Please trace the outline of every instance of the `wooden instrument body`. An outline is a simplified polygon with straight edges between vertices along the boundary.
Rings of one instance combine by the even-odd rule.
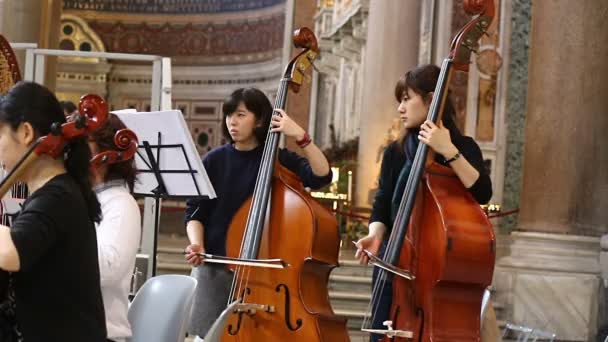
[[[244,271],[248,280],[243,286],[245,302],[274,306],[274,313],[258,311],[253,315],[235,313],[228,323],[222,341],[349,341],[345,320],[335,316],[331,307],[327,288],[330,271],[338,265],[338,256],[340,239],[335,217],[308,194],[295,174],[275,163],[270,202],[267,214],[258,256],[259,259],[281,259],[289,265],[282,269],[273,269],[252,267]],[[233,219],[229,229],[227,243],[227,256],[238,257],[251,202],[251,197],[241,207]]]
[[[398,277],[393,278],[393,304],[391,308],[391,316],[395,329],[414,331],[413,341],[455,342],[480,341],[480,324],[481,302],[485,289],[491,284],[495,260],[495,235],[491,224],[481,208],[450,168],[434,163],[427,168],[416,199],[416,204],[410,220],[406,241],[401,252],[398,267],[411,270],[416,278],[411,281]],[[382,341],[407,341],[410,339],[396,338],[390,340],[386,338]]]

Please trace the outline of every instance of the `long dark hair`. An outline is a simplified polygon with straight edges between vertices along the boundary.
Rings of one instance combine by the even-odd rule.
[[[127,128],[121,119],[116,114],[110,114],[104,124],[92,133],[90,137],[97,145],[99,152],[102,152],[112,150],[119,150],[114,141],[115,134],[119,130]],[[107,172],[104,181],[117,180],[124,180],[132,192],[133,190],[137,175],[134,159],[131,159],[126,161],[115,163],[108,165]]]
[[[256,119],[261,125],[254,129],[254,134],[259,144],[263,146],[268,132],[273,111],[273,107],[265,94],[257,88],[239,88],[232,93],[229,97],[225,99],[222,109],[224,122],[223,126],[223,135],[230,143],[234,142],[229,133],[228,128],[225,123],[226,117],[230,115],[236,111],[239,104],[243,103],[248,110],[255,114]]]
[[[417,67],[407,72],[397,83],[395,87],[394,94],[397,101],[400,102],[407,93],[407,90],[410,89],[420,96],[426,101],[430,101],[429,94],[434,91],[440,74],[440,68],[432,64],[425,64]],[[443,125],[449,130],[452,138],[462,135],[461,134],[455,122],[456,113],[450,97],[450,93],[448,90],[448,95],[444,107],[442,118]],[[407,131],[404,131],[398,140],[399,146],[403,146]]]
[[[65,123],[66,119],[59,101],[50,90],[36,83],[20,81],[0,99],[0,122],[7,124],[15,131],[22,122],[29,122],[33,128],[37,138],[48,134],[53,123]],[[92,221],[99,222],[101,217],[101,209],[97,198],[91,187],[89,171],[89,163],[91,155],[86,136],[73,141],[67,145],[66,150],[67,157],[64,162],[67,172],[71,175],[78,185],[87,205],[88,215]]]

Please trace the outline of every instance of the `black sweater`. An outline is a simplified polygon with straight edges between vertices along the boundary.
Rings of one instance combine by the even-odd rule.
[[[378,189],[374,199],[373,209],[369,222],[381,222],[385,224],[389,233],[393,223],[391,217],[391,202],[397,181],[400,173],[406,161],[406,155],[395,141],[385,149],[381,166]],[[477,180],[468,190],[480,204],[484,204],[488,202],[492,195],[492,187],[490,177],[485,169],[480,148],[474,140],[467,136],[458,136],[453,138],[453,142],[465,159],[479,172],[480,176]],[[435,161],[446,166],[445,160],[441,155],[436,154]]]

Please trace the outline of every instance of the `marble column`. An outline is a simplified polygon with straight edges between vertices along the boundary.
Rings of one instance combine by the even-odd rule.
[[[4,0],[2,6],[2,32],[8,40],[12,42],[37,43],[40,48],[58,48],[61,11],[61,0]],[[45,83],[50,89],[54,89],[56,74],[56,57],[47,57]],[[24,67],[24,53],[21,51],[17,51],[20,69],[23,73]]]
[[[298,93],[289,92],[286,108],[287,113],[303,128],[307,129],[309,125],[309,117],[311,92],[312,74],[315,70],[305,70],[306,77]],[[291,26],[286,23],[286,28],[292,28],[288,39],[286,42],[291,48],[289,56],[292,58],[302,50],[293,48],[292,34],[294,30],[303,27],[314,29],[314,16],[316,12],[316,2],[312,1],[294,1],[294,5],[293,22]],[[293,139],[286,139],[287,146],[292,150],[299,150]],[[285,62],[283,67],[287,66]],[[289,61],[288,57],[285,61]],[[318,41],[321,38],[317,37]]]
[[[0,31],[4,32],[3,31],[3,26],[4,20],[3,15],[4,17],[5,0],[0,0]]]
[[[408,70],[417,65],[418,57],[420,22],[420,0],[397,1],[371,0],[369,11],[365,59],[363,66],[363,92],[362,107],[360,117],[360,130],[355,201],[356,206],[371,206],[373,198],[373,191],[377,186],[377,182],[382,154],[382,146],[398,128],[391,131],[395,119],[398,119],[397,104],[393,94],[394,87],[399,78]]]
[[[42,2],[42,14],[40,26],[40,30],[39,43],[41,47],[52,49],[59,49],[59,43],[60,29],[62,6],[62,0],[46,0]],[[57,71],[57,57],[47,57],[45,76],[45,85],[54,91],[56,87]]]
[[[544,2],[532,2],[532,29],[527,112],[525,134],[526,140],[524,152],[523,192],[521,196],[520,229],[525,230],[599,236],[608,231],[608,151],[606,147],[608,143],[608,60],[608,24],[604,15],[608,10],[608,2],[601,0],[592,0],[581,2],[564,2],[556,7]]]
[[[543,1],[532,1],[532,16],[523,172],[518,231],[512,234],[513,241],[510,254],[499,261],[494,283],[509,312],[509,321],[557,333],[558,340],[581,341],[591,340],[597,331],[600,297],[599,236],[608,232],[608,149],[608,98],[605,94],[608,90],[608,23],[605,19],[608,3],[602,0],[591,0],[582,2],[562,1],[559,6]]]
[[[531,0],[513,0],[511,8],[511,28],[508,72],[507,107],[506,123],[507,129],[505,168],[503,194],[503,207],[507,209],[519,208],[520,200],[523,167],[522,166],[527,93],[529,58],[529,46],[531,19]],[[499,226],[502,232],[508,233],[516,228],[518,215],[509,215],[501,219]]]

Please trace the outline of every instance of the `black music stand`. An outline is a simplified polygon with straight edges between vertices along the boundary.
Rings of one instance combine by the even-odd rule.
[[[156,274],[156,259],[160,219],[161,199],[182,199],[196,197],[216,198],[215,193],[204,168],[181,112],[176,110],[156,112],[116,112],[127,127],[134,131],[138,137],[140,143],[135,160],[139,174],[138,181],[135,185],[134,194],[153,200],[152,204],[148,201],[144,209],[144,216],[142,240],[142,252],[151,255],[151,263],[148,268],[146,279]]]

